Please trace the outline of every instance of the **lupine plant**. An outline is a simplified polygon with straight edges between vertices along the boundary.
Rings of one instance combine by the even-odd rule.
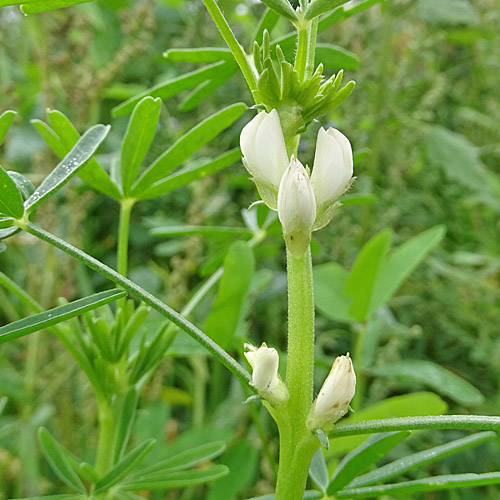
[[[36,188],[26,176],[0,168],[0,237],[5,241],[22,231],[60,250],[112,282],[117,288],[93,294],[46,311],[12,279],[0,272],[0,284],[36,314],[0,327],[2,344],[47,328],[57,336],[87,377],[98,405],[99,441],[92,462],[76,456],[42,427],[38,435],[46,459],[65,487],[59,496],[46,498],[121,500],[144,498],[143,493],[211,482],[232,472],[224,465],[197,466],[224,453],[224,444],[215,441],[151,463],[146,459],[156,444],[152,438],[131,445],[131,434],[140,395],[178,335],[190,335],[239,380],[250,405],[263,405],[277,424],[280,444],[275,492],[258,498],[284,500],[350,498],[371,498],[500,483],[500,473],[455,474],[391,483],[384,482],[449,455],[493,439],[500,428],[499,416],[442,415],[446,410],[427,394],[414,396],[411,404],[386,400],[377,408],[364,408],[366,376],[390,376],[399,370],[374,371],[369,362],[377,345],[367,342],[384,314],[384,306],[408,275],[441,240],[443,228],[430,228],[390,252],[391,233],[384,230],[362,247],[350,273],[334,263],[320,266],[313,270],[310,245],[313,234],[328,225],[356,200],[356,194],[344,196],[353,183],[355,157],[349,139],[338,129],[326,126],[318,129],[312,167],[301,163],[300,135],[343,103],[354,90],[354,81],[342,85],[343,71],[325,76],[325,65],[317,58],[339,55],[339,48],[316,44],[318,32],[372,6],[377,0],[350,2],[342,0],[301,0],[296,8],[286,0],[269,0],[248,52],[239,43],[215,0],[202,0],[228,48],[169,49],[166,58],[211,64],[136,95],[114,109],[115,116],[132,113],[121,146],[107,166],[95,154],[111,127],[97,124],[81,135],[63,113],[49,109],[46,122],[34,119],[33,126],[61,161]],[[288,294],[288,333],[286,354],[279,351],[261,340],[240,345],[241,360],[230,355],[230,347],[203,332],[186,318],[223,275],[218,269],[179,313],[127,277],[130,218],[133,208],[144,200],[157,198],[241,160],[261,197],[246,215],[247,227],[240,232],[252,236],[245,251],[261,243],[277,212],[286,251]],[[93,189],[117,202],[120,209],[115,267],[110,267],[35,223],[37,209],[76,176]],[[184,104],[185,109],[198,105],[239,70],[248,86],[253,117],[241,130],[240,146],[199,164],[188,163],[193,154],[240,118],[248,107],[242,103],[231,104],[204,120],[170,146],[148,166],[143,166],[158,124],[162,100],[194,87]],[[315,391],[315,308],[355,326],[352,353],[339,353],[322,385]],[[400,459],[378,468],[367,470],[414,431],[425,429],[475,429],[484,431]],[[428,384],[472,403],[482,396],[459,376],[423,361],[398,368],[413,377],[429,378]],[[31,13],[82,2],[61,0],[34,0],[23,3],[23,12]],[[273,41],[271,34],[280,17],[290,24],[291,33]],[[5,136],[16,114],[11,110],[0,116],[0,141]],[[143,328],[153,310],[163,319],[154,331]],[[250,214],[263,208],[269,215],[259,226]],[[350,452],[335,466],[335,453]],[[356,441],[360,435],[371,435],[367,440]],[[353,408],[356,412],[339,422]],[[0,397],[0,413],[6,401]],[[341,441],[350,435],[355,441]]]

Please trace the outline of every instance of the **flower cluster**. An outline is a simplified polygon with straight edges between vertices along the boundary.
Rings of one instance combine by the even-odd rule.
[[[332,368],[310,410],[307,421],[308,428],[312,431],[318,428],[328,429],[348,411],[350,402],[354,396],[356,383],[356,377],[349,353],[345,356],[340,356],[335,359]],[[273,348],[269,348],[265,342],[258,348],[250,344],[245,344],[245,356],[252,369],[252,384],[263,398],[274,406],[284,406],[288,402],[289,394],[287,387],[278,374],[279,358],[278,352]]]
[[[348,189],[353,179],[353,160],[350,142],[341,132],[333,128],[319,129],[312,172],[310,177],[308,171],[294,155],[289,159],[287,153],[279,116],[274,108],[270,113],[261,112],[245,126],[241,133],[240,142],[245,167],[252,176],[263,201],[272,209],[277,211],[282,224],[287,247],[294,257],[300,258],[308,247],[311,237],[311,232],[320,229],[330,222],[339,197]]]

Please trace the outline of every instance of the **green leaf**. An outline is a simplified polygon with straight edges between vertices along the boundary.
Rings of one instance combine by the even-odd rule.
[[[15,219],[21,219],[24,214],[24,207],[22,195],[14,181],[8,173],[0,166],[0,213]]]
[[[438,393],[449,397],[461,405],[470,406],[476,406],[484,403],[484,397],[478,389],[461,377],[441,366],[431,361],[414,359],[390,363],[370,368],[367,371],[372,375],[380,377],[399,377],[412,380],[428,386]]]
[[[13,171],[9,171],[8,174],[15,183],[22,196],[24,200],[28,199],[33,193],[35,189],[31,181],[23,175],[17,172]]]
[[[313,0],[308,6],[305,11],[304,16],[306,20],[311,20],[343,4],[347,3],[348,0]]]
[[[383,1],[384,0],[362,0],[355,3],[351,3],[347,5],[342,5],[336,8],[329,14],[323,17],[318,24],[318,33],[323,31],[333,24],[342,21],[367,9]]]
[[[291,21],[296,21],[299,19],[297,14],[291,5],[287,0],[263,0],[263,3],[271,9]]]
[[[126,292],[119,289],[114,289],[102,292],[74,301],[44,312],[11,323],[4,326],[0,327],[0,344],[29,334],[46,328],[64,321],[68,319],[82,314],[87,311],[97,308],[125,296]]]
[[[74,5],[89,2],[93,0],[27,0],[21,1],[17,0],[0,0],[0,7],[7,5],[17,5],[22,4],[21,9],[24,14],[33,14],[66,7]]]
[[[121,116],[130,113],[138,102],[143,98],[147,96],[158,97],[162,99],[166,99],[196,86],[206,80],[210,79],[218,74],[220,68],[224,66],[225,62],[221,61],[175,78],[159,84],[129,99],[123,103],[115,107],[112,111],[114,116]]]
[[[161,100],[150,97],[146,97],[137,104],[131,116],[125,136],[123,140],[121,151],[121,177],[123,193],[128,196],[131,187],[135,181],[141,165],[148,151],[155,134],[161,108]]]
[[[407,481],[394,484],[347,489],[337,493],[336,498],[379,498],[384,495],[402,495],[413,494],[418,492],[446,490],[467,487],[471,487],[488,485],[500,483],[500,472],[477,474],[458,474],[437,476],[413,481]]]
[[[253,483],[258,472],[259,460],[259,454],[256,448],[247,440],[242,440],[232,447],[221,457],[220,462],[229,468],[231,473],[215,481],[209,488],[208,494],[204,496],[204,500],[216,500],[241,498],[243,491],[247,490]]]
[[[332,262],[313,267],[314,289],[314,296],[316,308],[327,317],[337,321],[348,323],[353,321],[354,318],[349,314],[349,307],[350,301],[344,294],[345,289],[348,277],[348,273],[338,263]]]
[[[363,246],[352,268],[347,280],[345,288],[345,295],[352,298],[352,302],[349,308],[349,314],[357,320],[365,322],[368,319],[373,297],[374,288],[383,262],[390,247],[392,236],[390,230],[384,230],[376,235]]]
[[[338,438],[334,436],[336,431],[342,424],[354,424],[359,423],[365,420],[378,419],[385,419],[389,417],[396,417],[417,416],[421,414],[424,408],[427,415],[440,415],[447,411],[447,405],[438,395],[427,392],[420,392],[399,396],[391,397],[351,414],[342,420],[342,423],[335,426],[333,432],[334,439],[332,447],[332,452],[339,453],[350,451],[361,444],[367,438],[363,436],[351,435],[353,436]]]
[[[408,430],[404,432],[397,432],[383,433],[372,436],[366,440],[363,444],[348,454],[340,463],[336,469],[326,492],[331,495],[337,492],[346,486],[357,476],[363,472],[371,465],[386,455],[394,447],[411,434]]]
[[[52,150],[60,159],[64,157],[68,150],[67,150],[62,141],[57,134],[53,131],[51,127],[47,124],[41,120],[37,119],[30,120],[30,122],[39,134],[47,144]]]
[[[174,61],[180,61],[196,63],[211,63],[223,60],[224,61],[233,61],[234,58],[229,48],[223,48],[206,47],[202,48],[192,48],[170,49],[164,52],[163,56],[167,59]]]
[[[39,437],[42,449],[45,456],[51,467],[58,477],[68,486],[82,493],[86,492],[85,487],[72,468],[68,457],[68,453],[52,436],[48,431],[48,430],[42,427],[39,432]]]
[[[206,322],[206,334],[224,349],[230,349],[233,339],[240,317],[241,309],[248,292],[254,272],[255,261],[252,249],[244,242],[238,241],[230,247],[224,260],[223,271],[215,301]]]
[[[241,153],[239,148],[235,148],[217,157],[197,166],[189,166],[179,170],[178,171],[162,180],[156,182],[137,195],[137,199],[148,199],[163,195],[174,190],[219,171],[236,162],[240,161],[241,157]]]
[[[356,478],[350,484],[351,488],[372,484],[396,477],[416,468],[420,469],[424,466],[451,455],[493,439],[497,436],[495,432],[481,432],[438,446],[401,458]]]
[[[327,466],[324,455],[323,450],[320,448],[313,456],[309,470],[309,475],[313,482],[321,489],[323,493],[326,493],[326,490],[329,484],[329,475]]]
[[[181,488],[210,482],[229,474],[229,469],[223,465],[216,465],[207,469],[199,469],[167,473],[162,472],[156,475],[145,476],[127,483],[121,486],[121,490],[125,491],[142,490],[146,489],[155,490],[164,490],[176,488]]]
[[[214,459],[225,451],[226,447],[225,443],[221,441],[208,443],[188,449],[167,459],[150,466],[139,471],[134,475],[134,479],[149,475],[155,473],[165,473],[182,470],[194,467],[202,462],[208,461]]]
[[[118,423],[118,428],[116,432],[114,458],[114,463],[121,459],[129,438],[136,413],[139,394],[136,387],[131,387],[127,393],[123,402]]]
[[[380,307],[387,303],[401,285],[430,252],[435,247],[439,244],[445,234],[445,230],[444,226],[436,226],[421,233],[407,241],[396,249],[390,253],[389,257],[383,262],[374,287],[372,301],[370,307],[370,315],[374,314]]]
[[[156,439],[149,439],[139,445],[131,451],[119,462],[103,477],[98,482],[95,486],[94,494],[98,494],[106,491],[121,480],[142,461],[151,450],[156,443]]]
[[[142,192],[150,188],[152,184],[164,178],[203,146],[232,124],[246,111],[247,107],[244,103],[236,103],[225,108],[217,112],[204,120],[180,138],[164,153],[153,162],[143,174],[133,188],[132,192],[133,196],[141,196]]]
[[[429,127],[429,131],[425,139],[427,158],[431,166],[442,169],[448,179],[461,184],[472,194],[476,194],[479,201],[500,211],[500,189],[495,183],[491,182],[489,172],[480,157],[480,149],[469,141],[465,136],[438,126]]]
[[[53,134],[59,138],[60,144],[54,144],[53,137],[50,142],[45,138],[49,135],[50,127],[46,130],[42,136],[57,155],[62,158],[71,150],[80,139],[80,135],[69,119],[62,113],[56,110],[49,110],[47,113],[50,124],[54,130]],[[95,158],[90,158],[88,162],[79,170],[78,174],[82,181],[92,188],[105,194],[115,199],[121,199],[121,194],[118,188],[107,173],[100,165]],[[62,154],[60,154],[60,148],[62,144]],[[39,132],[42,127],[36,127]]]
[[[53,195],[67,183],[93,154],[109,132],[110,126],[96,125],[88,130],[59,164],[44,180],[29,199],[25,202],[26,211],[29,213],[33,212],[40,204]]]
[[[182,235],[201,235],[208,236],[212,235],[217,236],[233,236],[237,235],[248,236],[254,235],[252,231],[243,227],[233,227],[211,226],[189,226],[162,226],[153,228],[150,232],[151,236],[168,237]]]
[[[2,143],[14,119],[17,114],[14,110],[7,110],[0,115],[0,144]],[[0,7],[2,1],[0,0]]]
[[[65,494],[61,495],[57,495],[43,496],[26,498],[18,499],[16,500],[87,500],[87,496],[85,496],[77,495],[77,496],[69,494]]]
[[[431,0],[419,0],[418,5],[418,12],[422,20],[434,25],[439,24],[449,26],[453,26],[464,25],[469,26],[477,24],[480,18],[478,13],[469,0],[441,0],[438,2]]]
[[[354,70],[358,68],[360,63],[360,59],[356,54],[336,45],[326,44],[317,44],[315,55],[315,64],[317,65],[321,63],[326,67],[332,68],[336,70],[342,69],[347,70]]]
[[[227,62],[220,70],[216,76],[198,85],[193,91],[189,93],[179,106],[179,109],[183,111],[188,111],[194,108],[232,77],[238,70],[237,64],[233,62]]]

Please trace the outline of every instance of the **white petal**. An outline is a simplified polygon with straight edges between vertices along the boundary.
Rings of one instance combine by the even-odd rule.
[[[288,165],[288,158],[285,143],[278,112],[274,108],[263,120],[257,131],[255,140],[256,162],[258,166],[258,176],[277,189],[281,179]]]
[[[318,213],[322,212],[330,205],[344,192],[348,185],[353,173],[352,150],[349,142],[347,138],[337,130],[330,128],[327,132],[323,128],[319,128],[313,169],[311,177],[311,181],[315,193]]]
[[[255,356],[254,367],[252,377],[253,385],[260,391],[266,391],[272,383],[278,372],[279,360],[279,356],[277,352],[274,348],[269,348],[264,344],[256,351]]]
[[[306,170],[300,162],[293,156],[291,161],[281,180],[279,188],[277,205],[279,218],[282,224],[285,234],[297,231],[308,231],[310,232],[316,217],[316,204],[313,189]]]
[[[242,130],[240,136],[240,146],[245,160],[244,164],[251,175],[255,176],[255,172],[257,163],[256,148],[256,137],[257,131],[262,122],[266,117],[266,112],[259,112]]]

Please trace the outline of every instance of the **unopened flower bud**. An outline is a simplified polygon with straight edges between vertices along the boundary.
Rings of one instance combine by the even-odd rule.
[[[264,399],[277,406],[281,406],[285,404],[289,398],[289,394],[286,386],[278,374],[279,360],[278,352],[273,348],[268,348],[265,342],[258,349],[254,346],[250,344],[245,344],[245,348],[249,350],[243,354],[253,369],[252,378],[252,385],[257,389]]]
[[[291,161],[281,180],[278,193],[278,215],[282,225],[287,248],[295,258],[301,258],[307,249],[311,238],[311,233],[316,217],[316,206],[314,192],[307,172],[299,160],[298,161],[293,155]]]
[[[353,170],[353,160],[351,144],[347,138],[338,130],[330,128],[326,131],[320,127],[318,134],[314,161],[311,179],[316,201],[317,217],[314,229],[319,229],[327,224],[331,220],[333,210],[336,206],[335,201],[348,189],[352,182]]]
[[[307,425],[310,430],[321,428],[326,428],[327,430],[348,411],[350,403],[355,394],[356,378],[349,352],[346,356],[340,356],[335,359],[332,368],[311,408],[307,421]]]
[[[243,155],[243,164],[251,175],[264,202],[272,209],[276,210],[276,197],[280,181],[288,165],[288,157],[278,111],[274,109],[269,113],[263,111],[253,118],[243,129],[240,136],[240,145]]]

